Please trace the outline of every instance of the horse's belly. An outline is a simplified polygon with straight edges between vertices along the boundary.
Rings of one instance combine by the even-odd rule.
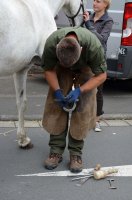
[[[3,44],[1,49],[0,50],[0,76],[7,75],[11,75],[29,66],[29,64],[34,56],[36,55],[35,50],[37,48],[36,46],[35,39],[30,39],[32,40],[28,42],[27,40],[21,41],[17,44],[17,42],[15,45],[9,40]]]
[[[24,68],[28,68],[29,66],[28,62],[22,62],[24,63],[20,62],[13,62],[15,63],[8,61],[10,60],[5,60],[4,62],[0,62],[0,76],[5,76],[12,75],[17,72],[23,69]]]

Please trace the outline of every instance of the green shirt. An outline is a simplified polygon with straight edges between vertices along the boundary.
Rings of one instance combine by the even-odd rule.
[[[62,38],[63,38],[70,32],[75,32],[76,35],[78,39],[79,43],[82,48],[82,50],[80,58],[71,68],[71,70],[75,70],[80,69],[84,67],[89,66],[94,74],[98,74],[106,71],[107,69],[106,61],[105,60],[104,55],[104,51],[100,42],[96,36],[88,30],[86,28],[80,27],[65,27],[67,28],[63,28],[56,31],[51,34],[46,41],[46,42],[42,58],[42,63],[41,65],[44,70],[52,70],[56,65],[60,61],[57,59],[56,52],[56,46]]]

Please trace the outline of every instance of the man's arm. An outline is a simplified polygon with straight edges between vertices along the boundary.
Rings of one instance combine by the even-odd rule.
[[[47,70],[47,72],[46,70],[44,74],[47,81],[49,85],[53,90],[53,91],[57,91],[55,90],[60,89],[58,81],[57,75],[55,70]]]
[[[93,77],[84,84],[74,90],[71,90],[67,96],[66,97],[66,101],[67,99],[68,103],[76,102],[78,98],[81,94],[82,93],[88,92],[93,89],[97,87],[106,80],[106,72],[102,73]]]
[[[66,107],[67,103],[65,98],[63,94],[61,89],[60,88],[58,81],[57,75],[55,70],[47,70],[49,71],[45,71],[45,77],[49,85],[53,90],[54,98],[56,99],[54,99],[57,103],[58,101],[58,103],[61,108]]]
[[[89,80],[87,82],[80,86],[80,89],[82,93],[88,92],[93,89],[97,87],[105,81],[107,77],[107,73],[105,72],[103,73],[102,73],[98,75],[96,75]]]

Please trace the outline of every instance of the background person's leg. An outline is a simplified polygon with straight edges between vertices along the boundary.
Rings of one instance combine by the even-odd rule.
[[[100,116],[104,113],[103,110],[103,84],[101,84],[97,89],[97,95],[96,93],[97,103],[97,110],[96,123],[95,130],[96,132],[100,132],[102,130],[100,124]]]

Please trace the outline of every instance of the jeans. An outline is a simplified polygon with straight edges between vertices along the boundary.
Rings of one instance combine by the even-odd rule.
[[[102,109],[103,109],[103,85],[102,83],[99,87],[98,85],[96,97],[97,101],[97,116],[99,116],[103,114],[104,113]]]

